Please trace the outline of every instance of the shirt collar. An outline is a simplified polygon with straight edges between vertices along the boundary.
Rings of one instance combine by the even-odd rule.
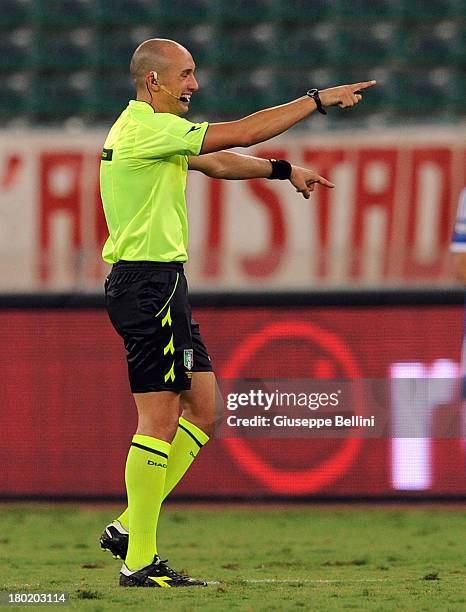
[[[137,100],[131,99],[128,106],[131,108],[142,112],[153,113],[154,111],[151,105],[147,102],[141,100]]]

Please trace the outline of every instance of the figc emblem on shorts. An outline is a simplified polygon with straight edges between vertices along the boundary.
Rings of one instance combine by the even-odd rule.
[[[187,370],[192,370],[193,364],[193,349],[184,349],[184,365]]]

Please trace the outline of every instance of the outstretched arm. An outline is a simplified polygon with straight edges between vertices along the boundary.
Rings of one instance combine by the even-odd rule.
[[[240,180],[258,178],[270,178],[272,171],[272,165],[270,160],[228,151],[222,151],[198,156],[189,156],[188,161],[190,170],[197,170],[212,178],[235,180]],[[334,187],[334,185],[310,169],[292,165],[290,180],[296,191],[302,193],[303,197],[308,198],[316,183],[329,187]]]
[[[240,120],[223,123],[210,124],[207,130],[201,150],[202,154],[214,152],[239,146],[246,147],[268,140],[284,132],[316,110],[317,106],[315,101],[306,95],[289,103],[259,111]],[[320,99],[323,107],[338,106],[345,108],[353,106],[362,100],[361,91],[373,86],[377,83],[374,80],[330,88],[320,91]]]
[[[212,178],[235,180],[240,180],[256,178],[268,178],[271,174],[272,170],[270,160],[228,151],[221,151],[213,153],[188,157],[189,169],[199,171]]]

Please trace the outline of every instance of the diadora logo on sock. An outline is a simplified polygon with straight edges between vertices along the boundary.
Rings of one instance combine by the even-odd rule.
[[[149,465],[157,467],[167,468],[167,464],[165,463],[159,463],[155,461],[149,460],[147,462],[148,466]]]

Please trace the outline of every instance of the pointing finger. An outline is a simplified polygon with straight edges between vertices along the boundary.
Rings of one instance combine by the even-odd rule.
[[[371,81],[362,82],[351,85],[351,89],[355,92],[358,90],[366,89],[372,87],[376,84],[376,80],[369,80]]]
[[[334,184],[323,177],[319,176],[317,182],[320,184],[329,188],[334,188],[335,186],[335,184]]]

